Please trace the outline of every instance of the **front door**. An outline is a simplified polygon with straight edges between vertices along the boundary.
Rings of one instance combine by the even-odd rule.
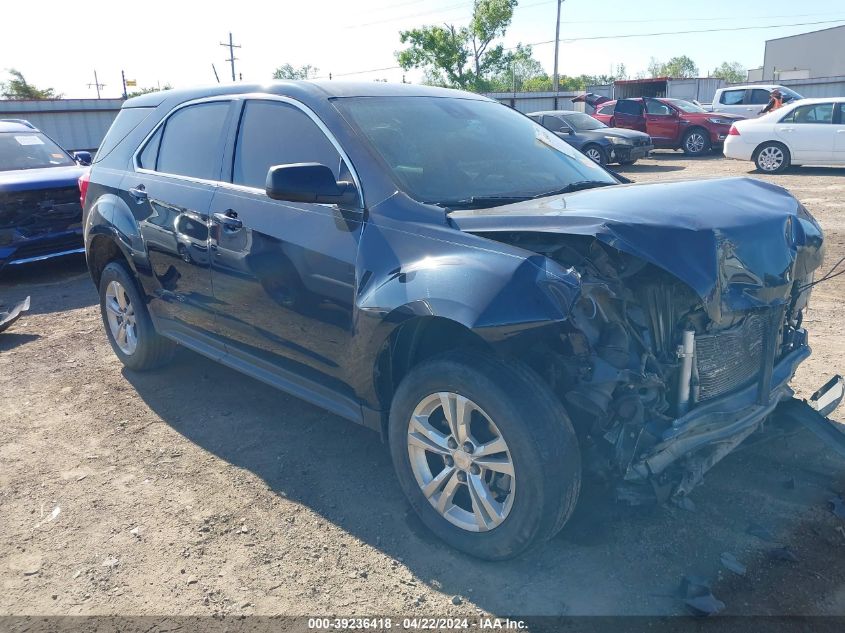
[[[678,114],[673,108],[659,100],[653,99],[646,99],[646,130],[656,144],[664,145],[674,143],[678,136],[679,120]]]
[[[215,331],[208,244],[209,208],[220,172],[225,134],[231,106],[231,101],[214,101],[181,108],[171,115],[149,140],[139,154],[135,171],[126,175],[121,186],[121,194],[136,218],[149,258],[149,274],[142,277],[146,292],[151,298],[149,306],[154,316],[161,319],[160,328],[165,331],[172,330],[198,329],[208,335]]]
[[[290,100],[258,99],[245,101],[231,158],[230,184],[222,184],[215,194],[211,206],[212,282],[220,311],[219,324],[227,352],[269,372],[292,372],[347,395],[352,394],[340,369],[344,356],[349,353],[355,288],[355,264],[362,223],[360,211],[344,211],[332,205],[285,202],[268,199],[263,188],[270,166],[314,161],[330,167],[338,179],[352,179],[339,152],[320,127],[304,110]]]

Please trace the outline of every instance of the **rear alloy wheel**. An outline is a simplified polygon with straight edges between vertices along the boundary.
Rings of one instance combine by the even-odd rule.
[[[122,262],[112,261],[104,268],[100,280],[100,308],[108,339],[115,353],[126,367],[139,371],[154,368],[168,361],[172,356],[175,346],[172,342],[157,333],[148,312],[144,301],[133,276]]]
[[[596,163],[602,165],[606,165],[606,158],[605,153],[602,148],[596,145],[589,145],[584,148],[583,152],[585,155]]]
[[[766,173],[778,173],[787,169],[790,164],[790,157],[788,149],[780,143],[771,142],[765,144],[758,149],[754,159],[757,169]]]
[[[514,362],[475,350],[462,350],[431,358],[411,370],[398,387],[391,406],[388,432],[391,454],[399,482],[410,503],[424,524],[449,545],[474,556],[491,560],[511,558],[558,532],[572,513],[580,486],[580,457],[576,435],[562,405],[536,374]]]
[[[682,142],[682,148],[685,154],[692,156],[698,156],[709,152],[712,146],[708,133],[704,129],[697,128],[688,131],[684,136]]]

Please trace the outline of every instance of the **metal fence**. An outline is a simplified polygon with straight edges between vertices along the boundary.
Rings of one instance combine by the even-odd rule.
[[[584,102],[573,103],[572,99],[585,93],[581,91],[575,92],[571,91],[563,92],[503,92],[485,93],[484,96],[496,100],[521,112],[527,113],[540,111],[561,110],[566,110],[584,112]]]
[[[123,99],[57,99],[55,100],[0,100],[0,118],[26,119],[55,140],[68,151],[81,150],[96,151],[123,103]]]

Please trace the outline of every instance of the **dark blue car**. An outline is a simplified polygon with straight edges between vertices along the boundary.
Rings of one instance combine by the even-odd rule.
[[[79,152],[71,155],[43,133],[25,120],[0,120],[0,267],[23,264],[48,258],[84,252],[82,237],[81,209],[78,180],[91,160],[88,152]]]
[[[800,414],[822,430],[832,426],[825,416],[842,398],[841,379],[821,390],[816,411],[792,396],[789,381],[810,350],[802,318],[823,252],[821,228],[799,201],[779,186],[749,178],[627,184],[522,114],[476,94],[429,87],[332,81],[226,85],[145,95],[125,102],[91,169],[83,206],[87,262],[98,291],[105,332],[117,356],[132,372],[159,367],[181,345],[380,433],[388,444],[400,485],[424,523],[448,544],[490,560],[511,557],[558,532],[574,510],[582,475],[603,479],[623,499],[680,499],[702,480],[704,473],[773,415]],[[328,456],[313,454],[321,469],[341,468]]]

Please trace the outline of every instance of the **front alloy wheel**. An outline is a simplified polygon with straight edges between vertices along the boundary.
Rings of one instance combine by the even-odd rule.
[[[711,146],[710,140],[705,131],[700,129],[693,129],[686,134],[683,139],[683,144],[682,148],[685,154],[693,156],[701,155],[710,150]]]
[[[137,349],[138,337],[135,310],[130,298],[120,281],[113,280],[107,285],[105,296],[105,304],[107,320],[113,339],[122,352],[127,355],[133,355]]]
[[[424,495],[439,514],[452,524],[467,531],[482,532],[494,529],[506,519],[512,507],[515,493],[514,467],[507,444],[498,428],[486,413],[472,400],[454,392],[440,392],[428,396],[419,403],[413,413],[408,427],[407,442],[412,471]]]
[[[605,164],[605,159],[604,154],[600,147],[596,146],[589,146],[584,150],[584,154],[594,162],[601,165]]]

